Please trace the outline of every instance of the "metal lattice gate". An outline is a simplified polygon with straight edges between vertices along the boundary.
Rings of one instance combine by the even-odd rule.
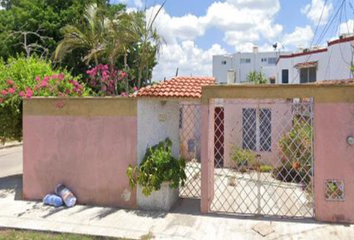
[[[223,212],[247,215],[275,216],[293,218],[314,218],[313,179],[313,123],[312,100],[291,99],[291,100],[218,100],[214,101],[222,104],[214,108],[214,124],[213,128],[214,134],[214,197],[210,207],[212,212]]]
[[[180,120],[179,124],[180,132],[180,154],[186,161],[186,171],[187,179],[184,186],[180,186],[180,196],[186,198],[201,198],[201,131],[202,127],[201,116],[201,103],[180,103]]]

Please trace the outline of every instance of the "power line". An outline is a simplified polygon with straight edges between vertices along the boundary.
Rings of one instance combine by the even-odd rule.
[[[338,15],[342,10],[345,5],[343,4],[347,1],[346,0],[342,0],[341,3],[338,1],[335,7],[335,14],[331,16],[329,21],[327,21],[327,22],[315,45],[319,45],[328,32],[328,31],[334,22],[337,18]],[[316,30],[311,43],[310,48],[311,49],[313,43],[317,33],[320,23],[321,23],[324,11],[324,10],[327,6],[328,0],[326,0],[326,1],[323,7],[320,18],[317,25]],[[306,64],[309,61],[312,55],[312,53],[310,53],[307,58],[305,62]],[[293,83],[298,76],[300,71],[297,71],[297,73],[295,77],[293,77],[292,82]]]

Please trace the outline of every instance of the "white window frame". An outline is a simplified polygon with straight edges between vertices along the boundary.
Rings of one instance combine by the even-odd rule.
[[[276,60],[277,61],[275,57],[271,57],[266,60],[268,60],[268,64],[276,64]]]
[[[255,150],[250,149],[251,151],[260,152],[272,152],[272,121],[270,121],[271,126],[270,137],[271,141],[269,150],[262,150],[261,145],[261,121],[260,119],[261,111],[266,109],[270,111],[270,112],[272,116],[272,109],[268,108],[254,108],[250,107],[248,108],[242,108],[245,109],[255,109],[256,111],[256,139]],[[244,141],[243,137],[245,136],[242,136],[242,146]],[[242,120],[243,118],[243,110],[242,112]],[[242,128],[243,130],[243,125]]]
[[[250,64],[251,63],[251,59],[249,58],[241,58],[240,60],[240,64]]]

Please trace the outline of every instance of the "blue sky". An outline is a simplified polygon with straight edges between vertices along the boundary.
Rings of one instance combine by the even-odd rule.
[[[257,45],[262,51],[272,51],[272,44],[277,41],[284,49],[292,51],[299,47],[307,47],[311,45],[325,45],[326,41],[337,37],[342,33],[353,32],[353,10],[349,4],[350,0],[220,0],[216,1],[210,0],[167,0],[165,5],[156,22],[155,26],[167,42],[162,48],[159,63],[155,68],[153,77],[156,81],[173,76],[178,67],[181,75],[211,75],[212,67],[212,55],[231,53],[238,51],[246,52],[251,51],[253,46]],[[126,3],[129,9],[147,9],[147,15],[155,13],[163,1],[159,0],[114,0],[114,2]]]

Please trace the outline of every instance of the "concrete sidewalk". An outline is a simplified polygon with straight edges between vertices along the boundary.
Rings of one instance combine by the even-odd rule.
[[[15,228],[34,230],[60,232],[127,238],[138,239],[149,234],[159,239],[322,239],[351,239],[354,234],[354,226],[321,224],[312,222],[275,221],[245,219],[229,216],[199,215],[199,200],[183,200],[174,208],[173,213],[150,212],[86,206],[76,206],[70,209],[61,208],[57,209],[47,206],[39,202],[30,202],[17,200],[21,194],[21,186],[22,177],[19,175],[0,179],[0,227]],[[266,235],[264,238],[261,234]]]

